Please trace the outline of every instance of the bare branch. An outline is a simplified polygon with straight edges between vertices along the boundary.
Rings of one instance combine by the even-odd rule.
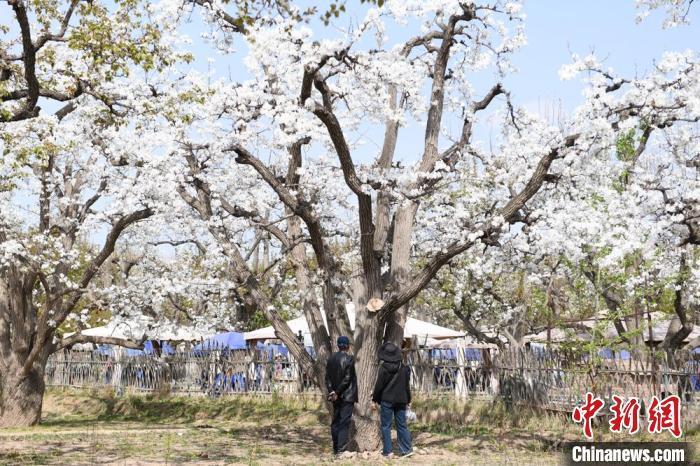
[[[132,349],[143,349],[144,343],[147,338],[145,334],[139,342],[115,337],[101,336],[94,336],[77,333],[63,339],[57,344],[56,351],[58,351],[79,343],[89,343],[119,346]]]
[[[25,4],[20,0],[8,0],[8,4],[12,5],[21,32],[23,53],[24,75],[27,85],[27,97],[23,107],[14,114],[9,117],[9,121],[17,121],[35,117],[38,115],[40,109],[36,106],[40,92],[40,86],[36,74],[36,53],[34,45],[32,42],[30,25]]]

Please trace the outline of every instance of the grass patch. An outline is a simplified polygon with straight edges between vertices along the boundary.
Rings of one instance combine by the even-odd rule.
[[[60,453],[38,453],[30,452],[26,453],[22,452],[11,452],[7,453],[0,453],[0,464],[8,466],[22,465],[23,466],[28,464],[37,465],[42,465],[51,464],[60,457]]]
[[[227,464],[331,464],[328,414],[320,399],[277,395],[267,396],[234,396],[215,398],[132,394],[118,397],[111,391],[76,391],[50,390],[45,397],[45,417],[40,426],[5,433],[0,440],[0,464],[91,464],[99,460],[120,464],[136,458],[162,464],[213,462]],[[484,400],[416,397],[413,406],[419,421],[411,426],[415,445],[424,452],[415,456],[424,464],[513,464],[513,458],[544,459],[547,464],[555,464],[561,441],[582,439],[581,427],[570,422],[570,417],[564,414],[551,414],[524,409],[512,412],[502,404]],[[382,458],[353,459],[346,464],[381,464]],[[603,435],[599,440],[622,440],[605,433],[604,425],[595,430]],[[686,433],[697,438],[700,432],[695,429]],[[625,440],[645,440],[643,434]],[[647,440],[667,440],[659,435]]]
[[[116,396],[111,391],[89,391],[74,393],[66,397],[64,393],[51,391],[48,396],[52,399],[47,404],[42,424],[47,427],[63,427],[83,425],[87,422],[135,422],[151,424],[205,424],[210,421],[215,422],[242,419],[249,421],[281,422],[300,419],[307,425],[327,421],[328,417],[320,401],[304,398],[287,398],[273,394],[267,397],[233,396],[217,398],[173,396],[164,397],[156,394]]]

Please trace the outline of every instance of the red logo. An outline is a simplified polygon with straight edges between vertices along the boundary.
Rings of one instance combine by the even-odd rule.
[[[613,404],[610,408],[613,414],[613,418],[609,421],[610,431],[620,433],[626,428],[630,434],[634,434],[638,432],[640,428],[640,409],[641,405],[639,399],[635,397],[629,398],[624,404],[622,398],[613,394]]]
[[[668,430],[673,436],[677,438],[681,436],[682,432],[680,425],[680,398],[676,395],[671,395],[660,401],[657,396],[652,397],[652,401],[649,408],[648,415],[648,433],[660,433],[664,430]]]
[[[647,412],[647,429],[649,433],[660,433],[665,430],[671,433],[674,437],[678,438],[682,435],[680,407],[680,398],[676,395],[671,395],[661,400],[658,396],[653,396]],[[609,407],[612,417],[609,422],[610,432],[620,433],[626,430],[632,435],[640,431],[640,422],[641,404],[639,399],[635,397],[630,398],[625,401],[621,396],[612,395],[613,404]],[[587,391],[584,405],[575,407],[571,416],[574,422],[583,424],[584,435],[588,438],[592,438],[592,420],[604,406],[606,402]]]
[[[586,394],[586,401],[583,406],[577,407],[574,410],[572,416],[574,422],[578,423],[583,422],[584,433],[587,438],[592,438],[592,419],[605,404],[601,398],[594,397],[592,393],[588,392]]]

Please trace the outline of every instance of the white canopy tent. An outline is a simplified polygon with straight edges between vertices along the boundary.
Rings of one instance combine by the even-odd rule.
[[[591,331],[595,326],[600,324],[601,318],[584,319],[577,322],[579,328],[552,328],[549,333],[545,330],[538,333],[525,336],[522,340],[526,343],[544,344],[549,342],[555,344],[573,340],[584,341],[591,341]],[[649,327],[647,315],[645,314],[640,315],[641,336],[646,344],[657,344],[663,341],[666,335],[673,316],[659,312],[653,312],[651,315],[652,324],[651,337],[649,333]],[[602,333],[603,337],[607,339],[614,339],[619,335],[612,322],[609,322],[599,329]],[[700,336],[700,329],[696,328],[682,341],[687,342],[696,337]],[[623,319],[623,326],[628,326]]]
[[[140,341],[144,339],[172,341],[198,341],[207,336],[210,332],[203,332],[195,329],[179,326],[173,323],[160,323],[144,317],[143,318],[135,319],[129,321],[123,320],[112,320],[106,325],[82,330],[80,333],[84,335],[103,337],[112,337],[134,341]],[[64,336],[71,336],[73,333],[69,333]]]
[[[460,348],[481,349],[498,349],[497,344],[479,342],[475,339],[469,336],[466,336],[462,338],[444,339],[440,340],[436,339],[429,339],[427,343],[431,348],[444,349]]]
[[[418,337],[420,342],[465,337],[464,333],[424,321],[409,317],[405,325],[404,334],[406,338]],[[305,345],[312,346],[308,324],[305,317],[302,316],[287,322],[291,330],[298,335],[300,331],[304,337]],[[244,337],[246,341],[253,340],[267,340],[277,338],[273,327],[271,326],[244,333]],[[351,327],[354,331],[355,321],[355,316],[353,304],[346,304]],[[322,317],[327,327],[326,314],[322,312]]]

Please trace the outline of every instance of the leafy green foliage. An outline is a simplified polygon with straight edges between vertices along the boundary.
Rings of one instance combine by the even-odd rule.
[[[173,63],[173,58],[158,45],[161,34],[157,26],[144,19],[141,10],[137,7],[140,0],[120,0],[116,2],[117,10],[112,14],[107,7],[93,2],[81,3],[79,7],[80,21],[69,37],[69,46],[84,53],[94,67],[107,67],[105,79],[109,81],[118,76],[128,76],[133,65],[139,66],[146,71],[156,69],[160,70]]]
[[[327,10],[321,15],[321,21],[327,26],[333,18],[338,18],[341,14],[346,12],[346,1],[332,1]],[[379,7],[382,7],[384,3],[384,0],[360,0],[360,4],[375,4]]]

